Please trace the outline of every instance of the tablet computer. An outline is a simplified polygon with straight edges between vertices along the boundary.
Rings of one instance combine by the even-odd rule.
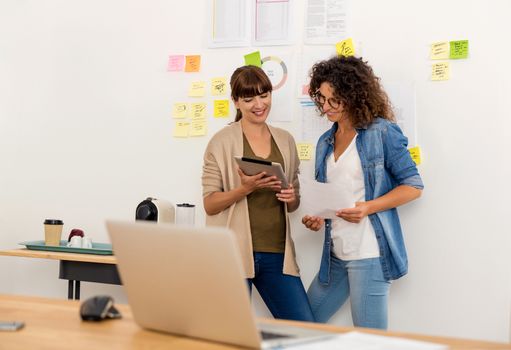
[[[250,158],[245,157],[235,156],[235,159],[238,165],[243,172],[248,175],[254,175],[258,174],[262,172],[266,172],[267,176],[276,176],[279,181],[281,181],[281,188],[288,188],[289,184],[286,177],[282,167],[280,163]]]

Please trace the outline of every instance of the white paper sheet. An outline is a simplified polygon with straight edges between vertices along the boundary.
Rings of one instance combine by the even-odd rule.
[[[307,4],[306,13],[305,38],[304,40],[305,44],[334,44],[347,36],[348,30],[348,0],[309,0]]]
[[[449,348],[446,345],[420,341],[405,339],[406,338],[391,337],[355,332],[348,332],[350,333],[341,334],[332,338],[329,338],[323,341],[308,343],[291,347],[292,349],[301,350],[328,350],[333,349],[368,350],[445,350]]]
[[[349,193],[350,189],[343,188],[334,184],[325,183],[321,183],[303,176],[299,174],[301,202],[300,200],[301,211],[306,215],[310,215],[333,219],[340,219],[334,214],[341,209],[354,207],[354,202],[349,202],[345,199],[352,197]]]
[[[255,0],[254,19],[254,40],[253,44],[256,46],[277,45],[288,45],[291,43],[290,36],[290,0]]]
[[[208,35],[208,46],[212,48],[223,47],[235,47],[248,46],[250,42],[249,9],[245,1],[233,0],[213,0],[208,2],[209,9],[208,12],[209,16]]]

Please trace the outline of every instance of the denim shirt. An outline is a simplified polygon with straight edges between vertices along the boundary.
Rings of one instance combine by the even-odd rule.
[[[397,124],[391,122],[382,118],[378,118],[366,128],[357,129],[356,144],[357,150],[361,160],[365,186],[365,200],[368,201],[384,195],[399,185],[406,185],[421,189],[423,185],[421,178],[407,148],[408,141]],[[374,229],[380,252],[380,260],[384,276],[388,280],[397,279],[407,273],[408,265],[407,256],[398,215],[397,209],[394,208],[368,215]],[[327,172],[326,163],[328,156],[332,154],[334,147],[335,133],[339,125],[335,122],[331,129],[326,132],[319,138],[316,149],[315,178],[318,182],[327,182],[326,176]],[[323,284],[328,284],[330,280],[330,257],[332,245],[331,232],[332,224],[330,219],[325,219],[325,238],[319,274],[319,281]]]

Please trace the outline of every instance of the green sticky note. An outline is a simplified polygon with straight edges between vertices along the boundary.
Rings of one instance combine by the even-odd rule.
[[[450,53],[449,58],[452,59],[463,59],[468,57],[468,52],[469,44],[468,40],[461,40],[457,41],[450,41]]]
[[[260,52],[258,51],[251,53],[244,56],[246,66],[247,65],[251,65],[259,67],[261,67],[261,59]]]

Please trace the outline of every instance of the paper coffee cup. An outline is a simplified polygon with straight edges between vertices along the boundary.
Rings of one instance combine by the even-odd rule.
[[[63,228],[63,221],[55,219],[47,219],[44,221],[45,235],[45,245],[50,246],[60,246],[60,242]]]

